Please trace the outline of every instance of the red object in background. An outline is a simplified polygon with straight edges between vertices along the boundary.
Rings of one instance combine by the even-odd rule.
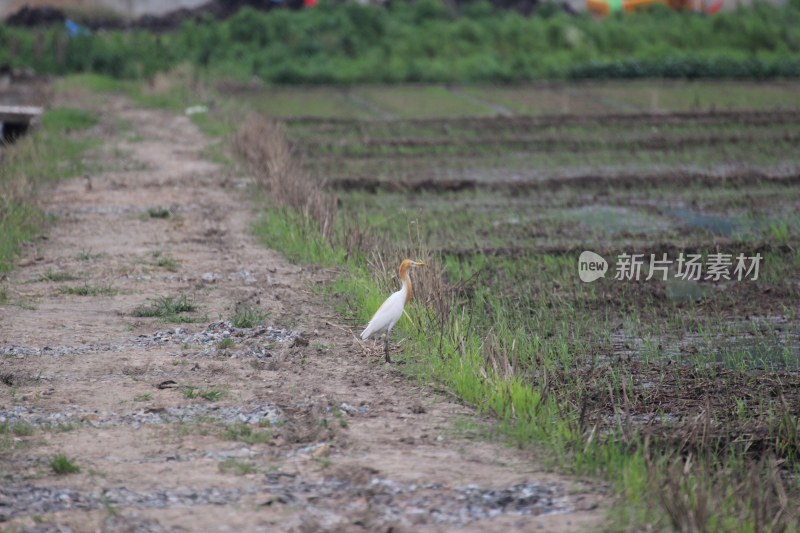
[[[303,4],[305,8],[310,8],[315,6],[317,2],[317,0],[303,0]]]
[[[704,12],[710,14],[714,14],[720,11],[724,4],[724,0],[716,0],[705,6]]]

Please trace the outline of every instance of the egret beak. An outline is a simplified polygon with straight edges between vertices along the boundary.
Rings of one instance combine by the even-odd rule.
[[[428,265],[424,262],[414,262],[414,265],[417,266],[426,266]]]

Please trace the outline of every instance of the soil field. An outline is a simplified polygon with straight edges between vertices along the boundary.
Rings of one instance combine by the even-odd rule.
[[[730,83],[703,86],[647,84],[465,89],[451,89],[450,99],[471,95],[473,104],[496,110],[461,114],[425,112],[441,93],[396,91],[375,98],[376,88],[359,94],[385,113],[366,119],[343,116],[287,118],[291,139],[304,162],[337,195],[350,227],[362,228],[388,247],[432,249],[460,296],[471,327],[482,330],[486,368],[504,368],[546,395],[554,381],[562,385],[561,399],[574,402],[575,415],[590,436],[598,428],[617,433],[622,443],[644,438],[658,453],[710,457],[712,471],[732,456],[754,461],[782,460],[779,477],[790,487],[790,501],[797,501],[795,451],[779,434],[796,443],[800,358],[800,204],[797,100],[783,87]],[[705,259],[714,254],[761,258],[759,278],[681,278],[678,258],[691,252]],[[591,284],[578,279],[578,255],[585,250],[599,252],[609,263],[607,275]],[[694,529],[682,518],[696,512],[673,502],[678,491],[660,495],[674,527]],[[619,278],[623,255],[641,254],[644,264],[638,279]],[[721,110],[698,102],[712,94],[728,94],[729,109]],[[663,278],[653,267],[653,259],[668,259]],[[664,481],[664,487],[682,483],[679,474]],[[391,107],[399,100],[406,103],[404,114]],[[554,374],[542,377],[542,365]]]

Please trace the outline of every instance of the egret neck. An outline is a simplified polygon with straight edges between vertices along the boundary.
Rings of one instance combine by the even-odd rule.
[[[403,262],[400,267],[399,276],[403,285],[401,290],[404,291],[404,304],[408,304],[412,294],[412,287],[408,271],[411,265],[409,263]]]

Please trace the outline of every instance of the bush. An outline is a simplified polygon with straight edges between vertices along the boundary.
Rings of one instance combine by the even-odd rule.
[[[317,8],[295,12],[278,9],[266,12],[245,8],[225,22],[208,18],[187,23],[174,32],[157,35],[142,31],[93,33],[70,39],[61,26],[29,30],[0,26],[0,63],[7,61],[16,66],[30,66],[43,73],[95,72],[121,78],[142,78],[186,62],[244,80],[255,75],[270,83],[311,83],[497,81],[522,81],[544,78],[626,78],[649,77],[682,78],[756,78],[797,77],[800,58],[800,0],[781,6],[762,4],[710,16],[672,11],[659,6],[634,14],[618,14],[599,21],[587,15],[569,16],[547,4],[529,18],[510,10],[499,10],[482,0],[462,6],[462,14],[448,11],[439,0],[415,0],[393,3],[388,9],[351,3],[321,3]]]

